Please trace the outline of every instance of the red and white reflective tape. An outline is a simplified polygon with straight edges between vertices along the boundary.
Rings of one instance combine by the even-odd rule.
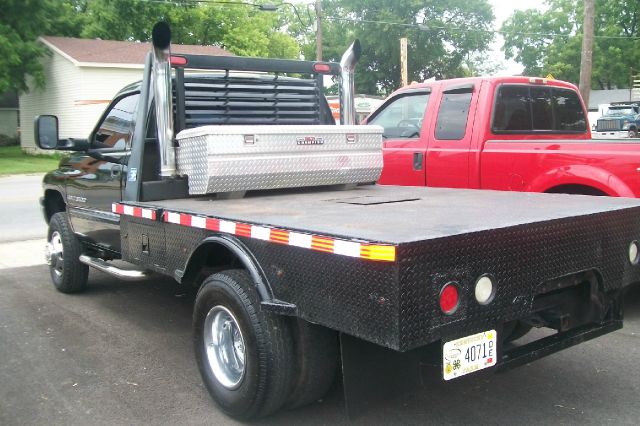
[[[256,239],[318,251],[358,258],[380,261],[395,261],[396,255],[396,246],[344,240],[329,237],[303,233],[276,228],[231,221],[219,218],[199,216],[176,212],[165,211],[162,218],[164,222],[190,227],[231,234],[238,236]],[[149,210],[118,204],[114,204],[113,212],[143,218],[141,210]],[[147,218],[155,220],[155,211],[151,210],[153,217]]]
[[[112,206],[112,212],[117,214],[124,215],[153,220],[156,220],[156,210],[137,207],[121,204],[114,203]]]

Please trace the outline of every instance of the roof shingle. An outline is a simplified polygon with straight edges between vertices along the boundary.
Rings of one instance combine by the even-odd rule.
[[[42,40],[63,52],[74,60],[81,63],[139,64],[143,64],[145,59],[146,53],[150,51],[151,47],[150,43],[92,39],[86,39],[51,36],[44,36]],[[186,45],[172,44],[171,48],[172,53],[183,54],[215,55],[222,56],[233,56],[230,52],[215,46]]]

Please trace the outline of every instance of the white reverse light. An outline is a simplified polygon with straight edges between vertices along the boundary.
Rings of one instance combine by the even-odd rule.
[[[631,264],[636,265],[639,263],[640,257],[640,249],[637,241],[632,241],[629,246],[629,250],[628,253]]]
[[[483,305],[490,303],[493,299],[495,292],[494,284],[491,278],[487,275],[483,275],[476,281],[475,286],[475,297],[478,302]]]

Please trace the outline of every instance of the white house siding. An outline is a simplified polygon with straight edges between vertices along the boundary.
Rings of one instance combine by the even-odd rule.
[[[20,96],[21,142],[23,149],[31,151],[35,150],[33,120],[36,115],[47,114],[57,115],[59,121],[60,138],[86,138],[89,134],[111,99],[122,87],[141,78],[142,74],[142,68],[119,68],[78,66],[57,53],[54,52],[42,59],[45,71],[46,87],[42,89],[35,88]]]

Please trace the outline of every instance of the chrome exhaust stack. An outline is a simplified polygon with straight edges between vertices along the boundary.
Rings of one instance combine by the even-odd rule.
[[[356,124],[356,120],[355,103],[354,99],[355,95],[355,86],[354,82],[355,74],[355,67],[361,56],[361,48],[359,40],[355,40],[350,47],[346,50],[341,59],[340,64],[341,68],[340,85],[340,107],[341,115],[340,124],[347,125],[352,125]]]
[[[157,22],[152,29],[153,56],[151,77],[153,96],[155,108],[156,123],[160,156],[160,177],[167,177],[176,176],[175,150],[173,140],[174,134],[172,96],[172,83],[170,57],[171,32],[169,25],[165,22]]]

